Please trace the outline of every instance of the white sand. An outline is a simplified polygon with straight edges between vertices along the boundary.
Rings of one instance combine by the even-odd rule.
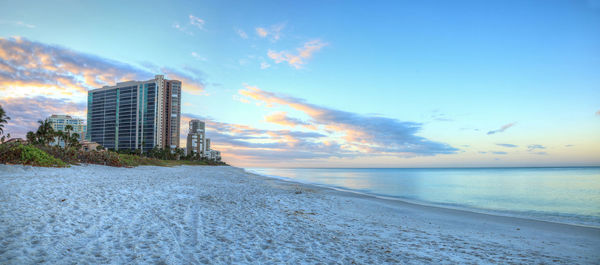
[[[206,263],[259,263],[263,264],[282,263],[369,263],[373,264],[390,263],[414,264],[433,263],[527,263],[600,264],[600,229],[588,228],[451,210],[380,199],[253,175],[232,167],[177,167],[173,168],[143,167],[128,169],[97,166],[78,166],[65,169],[38,168],[0,165],[0,264],[143,263],[187,264]]]

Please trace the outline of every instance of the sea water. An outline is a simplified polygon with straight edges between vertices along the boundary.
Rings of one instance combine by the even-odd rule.
[[[563,168],[382,168],[249,168],[248,170],[255,173],[308,183],[318,184],[368,194],[424,204],[493,214],[596,227],[600,227],[600,167],[565,167]]]

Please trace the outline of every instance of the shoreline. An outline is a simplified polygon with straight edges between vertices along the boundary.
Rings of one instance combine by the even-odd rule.
[[[464,212],[479,214],[494,216],[520,219],[566,225],[588,228],[596,229],[600,230],[600,224],[586,224],[570,222],[566,221],[562,222],[558,220],[550,220],[552,217],[562,219],[569,219],[564,217],[560,217],[556,215],[542,214],[541,218],[536,218],[533,216],[528,215],[524,212],[505,210],[500,210],[477,208],[461,205],[456,205],[437,203],[417,200],[413,200],[397,196],[385,195],[350,189],[348,188],[324,184],[285,177],[260,173],[246,168],[239,168],[248,173],[268,178],[271,178],[292,183],[296,183],[305,185],[321,187],[321,188],[330,189],[341,192],[345,192],[388,201],[397,201],[403,203],[412,204],[420,206],[453,210]],[[550,167],[553,168],[571,168],[569,167]],[[600,166],[589,166],[595,168]],[[510,167],[517,169],[521,167]],[[537,167],[526,167],[529,168],[539,168]],[[443,170],[447,168],[439,168]],[[549,217],[546,219],[542,218]]]
[[[582,225],[578,224],[566,223],[535,219],[526,218],[518,216],[498,215],[498,214],[474,211],[468,209],[447,207],[442,206],[425,202],[412,201],[401,198],[374,194],[358,191],[322,184],[298,181],[288,178],[261,174],[247,171],[246,168],[231,167],[233,168],[240,169],[247,173],[260,177],[285,182],[294,185],[303,185],[309,188],[315,188],[340,193],[337,195],[370,200],[398,207],[405,207],[452,215],[468,216],[471,218],[482,218],[491,221],[495,220],[507,223],[513,223],[533,225],[539,225],[552,228],[554,226],[563,230],[572,230],[567,227],[571,227],[575,230],[580,230],[594,234],[600,238],[600,227]]]
[[[510,217],[497,216],[389,200],[315,185],[293,182],[250,173],[241,168],[227,167],[194,166],[117,168],[93,165],[64,168],[42,168],[0,165],[0,199],[3,203],[0,214],[0,263],[164,263],[168,264],[209,263],[223,264],[240,263],[305,263],[413,264],[520,263],[597,264],[600,260],[600,229],[590,228]]]

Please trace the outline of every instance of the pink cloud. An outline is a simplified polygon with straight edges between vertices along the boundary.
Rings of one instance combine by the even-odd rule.
[[[311,58],[313,54],[329,44],[323,42],[319,40],[313,40],[307,42],[301,47],[297,49],[297,53],[291,53],[287,51],[282,51],[278,52],[271,50],[268,51],[267,56],[272,59],[275,63],[279,63],[286,62],[293,67],[297,69],[301,68],[305,64],[307,59]]]
[[[269,115],[265,116],[265,121],[276,124],[284,126],[294,127],[298,126],[308,128],[306,129],[317,130],[316,126],[298,119],[287,116],[287,112],[276,112]]]
[[[62,47],[30,41],[19,37],[6,39],[0,37],[0,91],[3,97],[45,96],[59,98],[70,97],[84,101],[88,90],[129,80],[146,80],[152,78],[157,73],[166,74],[168,78],[181,80],[183,84],[183,90],[193,94],[201,94],[204,89],[204,83],[197,70],[190,74],[167,67],[153,67],[152,72],[148,70],[117,61],[90,54],[82,53]]]
[[[348,150],[373,154],[388,154],[402,156],[423,156],[454,153],[459,150],[443,143],[433,141],[417,135],[421,127],[421,123],[399,121],[395,119],[375,116],[370,116],[332,109],[308,103],[305,100],[262,90],[252,86],[246,86],[245,89],[240,90],[239,94],[263,103],[268,106],[283,105],[303,112],[312,118],[312,122],[323,127],[334,134],[341,134]],[[277,114],[273,120],[282,120],[282,114]]]

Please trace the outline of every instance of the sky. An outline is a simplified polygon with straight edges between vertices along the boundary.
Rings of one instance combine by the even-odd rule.
[[[85,118],[88,90],[128,80],[149,80],[156,74],[183,81],[181,143],[184,147],[189,120],[200,119],[207,121],[207,136],[229,164],[245,167],[427,167],[600,166],[600,0],[478,1],[10,1],[0,0],[0,104],[11,118],[6,130],[14,137],[23,137],[27,131],[35,130],[37,121],[53,114],[69,114]]]

